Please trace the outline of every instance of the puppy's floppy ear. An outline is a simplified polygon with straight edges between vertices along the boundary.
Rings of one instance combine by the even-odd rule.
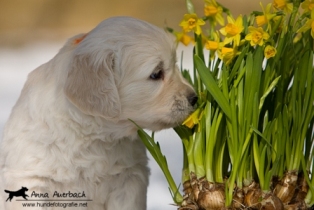
[[[74,55],[68,74],[66,81],[64,90],[66,95],[70,101],[84,113],[95,116],[101,116],[105,118],[113,119],[119,116],[121,109],[120,101],[117,88],[115,82],[113,70],[114,66],[114,54],[112,51],[103,53],[102,59],[95,60],[99,56],[83,55]]]

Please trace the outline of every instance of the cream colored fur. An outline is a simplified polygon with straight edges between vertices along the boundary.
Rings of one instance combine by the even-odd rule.
[[[172,37],[161,29],[139,20],[126,17],[116,17],[105,20],[87,34],[81,34],[71,38],[53,59],[39,67],[30,73],[19,98],[6,125],[0,149],[0,209],[9,210],[17,210],[24,209],[19,201],[5,202],[7,195],[3,189],[14,191],[24,186],[30,190],[26,192],[30,197],[33,191],[37,193],[49,193],[51,199],[54,191],[63,192],[84,192],[89,200],[87,208],[74,208],[93,210],[146,210],[146,195],[149,171],[147,164],[146,150],[138,136],[136,127],[128,119],[135,120],[141,127],[155,131],[175,126],[183,121],[194,108],[187,99],[195,94],[192,88],[182,77],[176,65],[175,44]],[[156,80],[150,78],[151,74],[159,70],[163,71],[163,78]],[[40,207],[30,209],[45,209]]]

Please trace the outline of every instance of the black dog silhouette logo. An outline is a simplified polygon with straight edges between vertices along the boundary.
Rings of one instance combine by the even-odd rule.
[[[25,192],[29,190],[25,187],[22,187],[20,190],[16,191],[3,190],[7,193],[9,193],[9,196],[6,201],[10,200],[10,203],[12,199],[15,195],[15,197],[22,197],[26,200],[28,199],[25,197],[29,197]]]

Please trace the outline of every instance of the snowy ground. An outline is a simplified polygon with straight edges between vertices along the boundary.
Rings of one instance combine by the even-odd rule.
[[[12,108],[18,97],[29,72],[52,58],[58,51],[62,47],[63,43],[33,43],[21,48],[0,48],[0,141],[2,136],[4,125],[8,118]],[[151,170],[150,183],[148,191],[148,210],[173,210],[177,209],[176,207],[171,205],[173,203],[168,188],[167,182],[157,164],[151,158],[149,163]],[[156,134],[156,140],[159,141],[162,149],[167,158],[169,167],[177,184],[180,184],[182,163],[182,148],[180,140],[172,130],[165,130]],[[184,58],[183,67],[191,69],[191,49],[179,45],[178,54],[180,58],[182,50],[184,50]]]

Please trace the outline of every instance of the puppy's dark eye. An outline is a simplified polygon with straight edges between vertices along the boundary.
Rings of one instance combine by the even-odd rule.
[[[159,63],[155,68],[153,73],[151,74],[149,78],[152,80],[159,80],[164,78],[164,66],[163,62],[159,62]]]
[[[160,71],[152,73],[150,76],[150,79],[154,80],[158,80],[163,78],[163,72],[161,69]]]

